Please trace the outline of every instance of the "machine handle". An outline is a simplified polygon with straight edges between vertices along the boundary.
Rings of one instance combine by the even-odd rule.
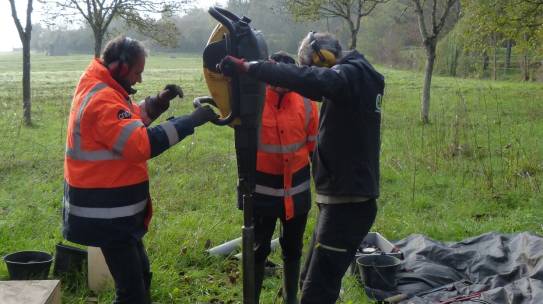
[[[239,17],[232,13],[228,11],[218,7],[210,7],[208,11],[211,16],[213,17],[227,28],[230,33],[235,33],[234,22],[235,22],[239,21]]]
[[[238,16],[231,12],[223,8],[215,6],[214,8],[221,14],[228,18],[229,19],[235,22],[239,21],[240,19]]]
[[[209,104],[215,107],[217,107],[216,103],[215,102],[212,97],[207,96],[203,96],[201,97],[196,97],[193,101],[193,105],[195,108],[199,108],[203,106],[203,104]],[[232,114],[232,113],[233,112],[229,113],[227,117],[223,118],[218,117],[215,119],[211,120],[212,123],[219,126],[222,126],[230,124],[234,119],[235,118]]]

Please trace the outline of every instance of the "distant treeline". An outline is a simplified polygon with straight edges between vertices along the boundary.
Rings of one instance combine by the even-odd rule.
[[[280,0],[272,1],[257,1],[247,2],[231,1],[226,8],[238,14],[249,16],[252,20],[252,26],[262,31],[265,36],[270,51],[283,50],[295,54],[300,40],[311,30],[324,30],[332,32],[342,39],[347,39],[341,21],[332,19],[310,22],[296,22],[288,12],[279,8]],[[150,37],[129,27],[121,19],[114,20],[108,31],[108,39],[121,33],[143,41],[151,51],[170,52],[201,52],[205,46],[210,34],[217,22],[203,9],[192,9],[182,16],[168,16],[168,22],[175,24],[176,31],[164,31],[163,35],[171,35],[167,37]],[[50,55],[62,55],[76,53],[93,53],[93,33],[86,23],[77,29],[47,28],[37,23],[33,28],[31,48],[35,51],[44,52]],[[173,45],[165,46],[156,41],[162,41],[167,40],[174,41]]]
[[[527,48],[511,39],[494,40],[492,45],[470,33],[476,19],[459,13],[457,18],[451,18],[438,45],[436,64],[436,73],[450,76],[526,80],[543,80],[541,48],[537,47]],[[358,38],[358,49],[374,62],[397,68],[422,70],[425,60],[416,15],[407,8],[403,0],[389,2],[380,6],[370,15],[363,19]],[[240,15],[246,15],[252,19],[252,25],[263,32],[266,38],[270,51],[284,50],[295,55],[299,42],[310,30],[331,32],[337,35],[346,47],[348,45],[349,33],[344,23],[336,18],[325,18],[312,22],[297,22],[294,18],[284,7],[283,0],[262,1],[258,0],[246,1],[230,0],[227,5],[228,9]],[[144,41],[151,51],[168,52],[201,52],[216,22],[204,9],[193,9],[182,16],[168,16],[168,22],[175,24],[176,31],[164,31],[165,38],[150,37],[125,25],[122,20],[115,20],[107,32],[109,37],[122,33]],[[73,53],[93,53],[93,33],[86,25],[76,29],[49,29],[39,25],[34,25],[31,44],[32,49],[51,55],[63,55]],[[173,42],[167,47],[155,41],[169,40]],[[540,44],[541,37],[537,36],[536,43]],[[469,5],[470,1],[464,1],[465,5]]]

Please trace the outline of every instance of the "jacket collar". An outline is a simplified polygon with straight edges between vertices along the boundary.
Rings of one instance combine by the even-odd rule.
[[[270,88],[270,86],[266,86],[266,102],[273,106],[276,109],[280,102],[281,104],[282,105],[290,99],[289,96],[294,92],[290,91],[289,91],[282,95],[280,95],[275,91]]]
[[[87,76],[98,79],[100,81],[106,83],[110,87],[122,94],[126,99],[129,95],[126,91],[111,75],[108,69],[106,68],[101,60],[95,57],[91,62],[86,71]]]

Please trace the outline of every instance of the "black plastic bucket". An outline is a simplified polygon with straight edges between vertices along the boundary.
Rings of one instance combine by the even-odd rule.
[[[387,255],[380,255],[376,254],[374,255],[367,255],[359,257],[356,261],[358,267],[362,278],[362,282],[368,287],[375,289],[386,290],[393,290],[397,285],[397,280],[396,275],[401,266],[401,260],[395,257]]]
[[[58,276],[64,274],[81,273],[85,264],[87,257],[87,251],[79,248],[58,243],[56,246],[55,261],[53,271],[54,275]]]
[[[45,252],[35,251],[22,251],[9,254],[3,258],[7,266],[10,279],[15,280],[30,280],[34,279],[38,280],[42,280],[48,277],[50,267],[54,259],[53,256]]]

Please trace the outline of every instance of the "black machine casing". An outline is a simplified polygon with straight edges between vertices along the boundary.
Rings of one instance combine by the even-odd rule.
[[[220,23],[214,30],[203,53],[204,75],[212,98],[204,98],[199,101],[211,103],[219,108],[221,112],[221,117],[212,122],[218,125],[231,125],[235,131],[235,143],[238,173],[238,192],[241,196],[244,216],[244,224],[242,229],[243,291],[243,304],[251,304],[256,302],[255,292],[254,243],[254,231],[252,202],[255,185],[256,163],[258,140],[262,112],[265,96],[265,88],[264,84],[245,75],[224,76],[217,70],[217,66],[226,55],[230,55],[250,61],[267,59],[268,55],[266,44],[260,32],[256,31],[249,26],[251,20],[245,16],[241,18],[226,10],[216,7],[211,7],[208,12]],[[199,106],[198,97],[195,101],[195,106]]]
[[[235,130],[235,142],[238,166],[239,186],[243,188],[246,181],[249,193],[254,191],[254,173],[256,169],[256,153],[261,116],[265,95],[265,84],[260,82],[245,75],[236,75],[232,77],[223,76],[217,69],[217,65],[224,56],[229,55],[250,61],[267,59],[268,55],[267,46],[261,33],[249,27],[251,20],[246,17],[239,17],[229,11],[216,7],[211,7],[208,12],[221,23],[214,30],[204,51],[203,57],[204,69],[204,75],[215,104],[220,110],[223,117],[213,122],[220,125],[230,124]],[[242,193],[247,192],[240,189]]]

